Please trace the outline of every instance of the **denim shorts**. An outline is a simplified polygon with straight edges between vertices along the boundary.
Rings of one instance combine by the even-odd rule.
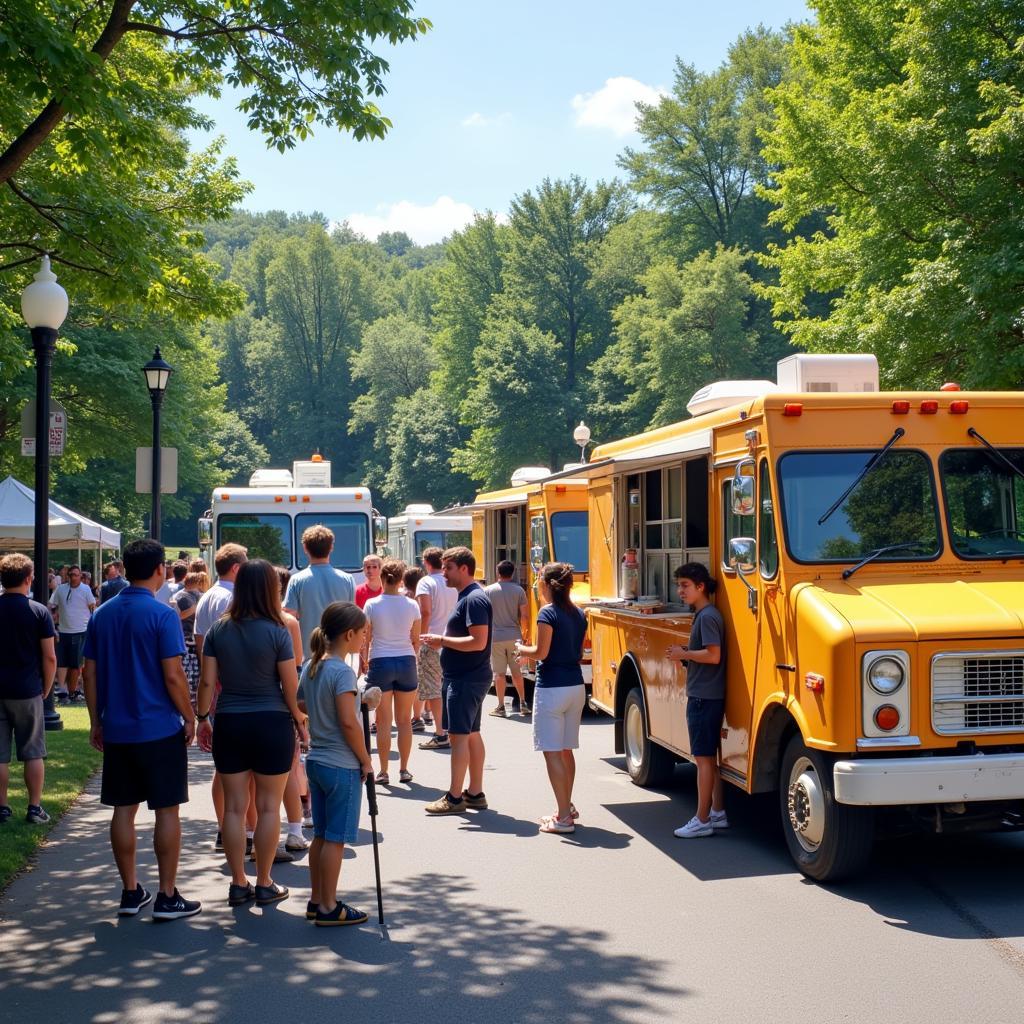
[[[393,657],[375,657],[370,659],[366,679],[367,686],[377,686],[384,692],[414,692],[418,689],[417,658],[413,655]]]
[[[687,699],[686,715],[690,744],[690,755],[697,757],[714,757],[718,755],[721,737],[721,730],[724,718],[724,699],[691,697]]]
[[[332,767],[307,758],[305,765],[314,824],[313,829],[314,837],[336,843],[354,843],[357,839],[361,805],[362,783],[360,769]]]

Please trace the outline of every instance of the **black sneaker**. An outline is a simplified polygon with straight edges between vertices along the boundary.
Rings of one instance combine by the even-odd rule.
[[[6,823],[12,816],[12,809],[8,806],[4,805],[0,807],[0,824]]]
[[[50,820],[50,816],[41,806],[35,805],[29,805],[25,819],[28,824],[47,824]]]
[[[222,832],[218,831],[216,835],[214,846],[214,850],[216,853],[220,853],[224,852],[223,842],[222,837]]]
[[[254,837],[246,836],[245,856],[250,858],[254,856]]]
[[[202,906],[201,901],[191,900],[186,900],[175,888],[173,896],[169,897],[162,893],[158,893],[153,907],[152,918],[160,920],[170,920],[194,916],[201,912]]]
[[[135,891],[123,890],[118,911],[118,916],[134,916],[152,900],[152,894],[143,888],[142,884],[137,884]]]
[[[488,804],[485,795],[482,791],[476,795],[470,794],[467,789],[463,795],[463,799],[467,808],[472,809],[483,810],[488,808]]]

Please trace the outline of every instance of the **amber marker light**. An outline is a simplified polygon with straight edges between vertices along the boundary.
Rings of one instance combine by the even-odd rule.
[[[900,714],[898,709],[894,705],[887,704],[879,707],[874,713],[874,723],[880,730],[888,732],[897,728],[900,723]]]
[[[939,390],[945,392],[956,392],[961,390],[960,385],[955,382],[946,382],[941,386]]]

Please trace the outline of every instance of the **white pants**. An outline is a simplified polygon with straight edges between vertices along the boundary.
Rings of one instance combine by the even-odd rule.
[[[535,687],[532,713],[534,747],[536,751],[549,752],[578,748],[580,724],[586,696],[585,686],[581,684],[559,687]]]

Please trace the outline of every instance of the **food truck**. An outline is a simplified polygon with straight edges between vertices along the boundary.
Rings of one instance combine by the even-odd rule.
[[[451,514],[447,511],[435,512],[431,504],[409,504],[400,515],[388,518],[386,554],[404,561],[408,565],[420,565],[423,551],[431,547],[447,548],[459,546],[469,547],[471,543],[471,516]]]
[[[685,666],[664,659],[667,646],[687,642],[693,615],[675,599],[672,573],[682,562],[702,561],[717,580],[716,605],[726,621],[726,710],[720,749],[722,778],[749,793],[777,792],[786,842],[799,869],[812,879],[835,880],[864,868],[877,833],[923,828],[940,832],[1021,827],[1024,804],[1024,394],[961,391],[952,383],[937,391],[880,392],[874,356],[800,355],[779,362],[777,381],[724,382],[701,389],[690,403],[691,419],[600,446],[583,472],[589,480],[592,706],[615,718],[615,747],[638,786],[662,785],[688,752]]]
[[[374,512],[370,490],[365,487],[331,487],[331,463],[315,455],[309,460],[293,462],[293,469],[258,469],[251,475],[248,487],[222,487],[214,490],[210,509],[199,521],[199,547],[209,567],[211,579],[215,578],[213,559],[216,549],[227,542],[236,542],[247,548],[249,558],[262,558],[294,572],[309,564],[301,542],[302,532],[311,525],[321,524],[330,528],[336,537],[330,564],[353,574],[358,583],[362,581],[362,559],[375,550],[375,539],[383,532],[384,520]]]

